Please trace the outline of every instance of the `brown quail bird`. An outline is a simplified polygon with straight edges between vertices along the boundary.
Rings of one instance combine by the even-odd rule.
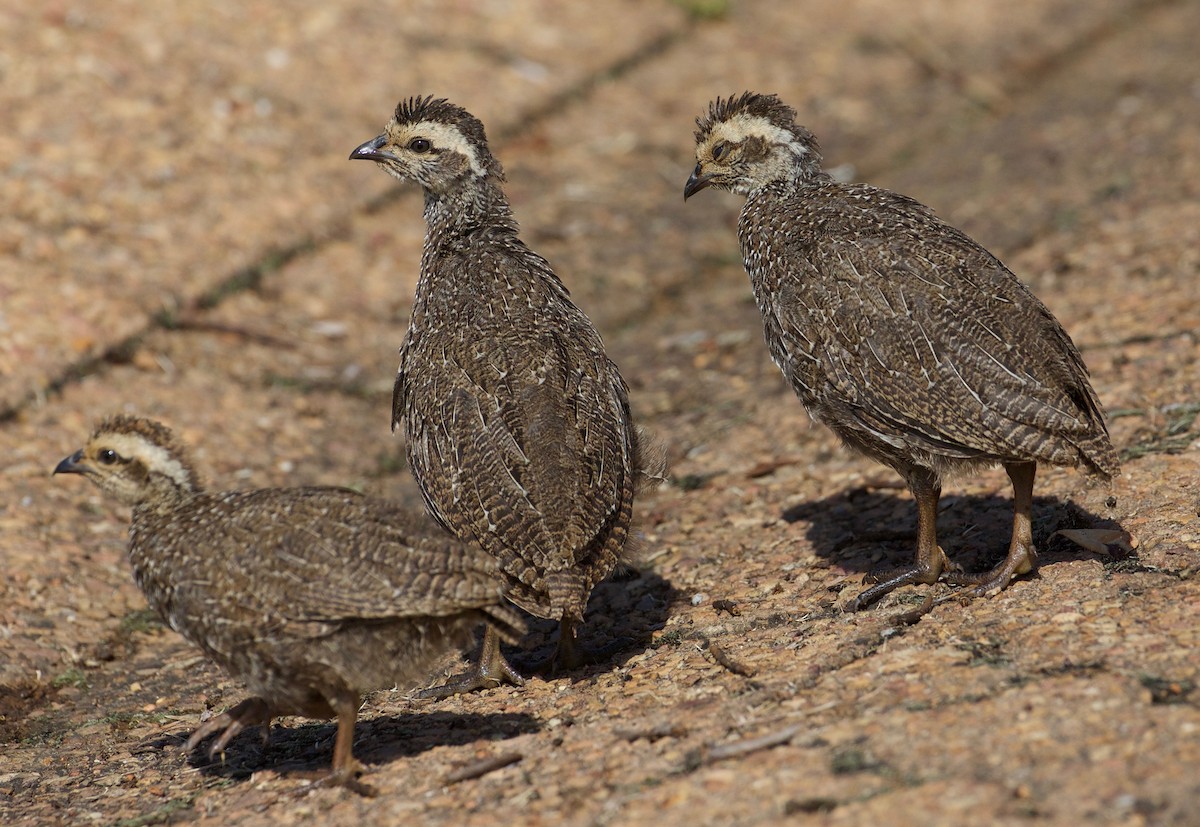
[[[185,743],[188,753],[209,736],[220,733],[208,751],[213,758],[246,726],[263,725],[264,742],[273,718],[283,715],[338,719],[331,779],[366,794],[372,791],[354,779],[362,768],[351,753],[356,712],[364,691],[414,683],[428,676],[435,661],[453,648],[468,645],[479,622],[507,641],[519,638],[524,622],[504,601],[495,561],[477,547],[462,544],[425,519],[390,503],[334,487],[280,488],[206,493],[183,445],[164,425],[146,419],[119,414],[100,423],[85,447],[60,462],[53,473],[80,473],[133,509],[128,552],[135,579],[151,607],[175,630],[249,687],[254,696],[200,726]]]
[[[489,150],[482,122],[444,99],[425,97],[401,101],[383,133],[354,149],[349,158],[372,160],[397,179],[417,182],[423,189],[427,230],[410,324],[403,342],[393,398],[393,429],[403,422],[408,460],[431,514],[462,541],[475,541],[497,558],[509,584],[508,598],[537,617],[560,620],[560,637],[551,668],[572,668],[583,660],[575,639],[592,588],[613,571],[628,542],[635,490],[654,471],[645,467],[642,438],[632,422],[625,384],[590,320],[570,300],[567,289],[545,259],[524,245],[503,189],[503,170]],[[428,695],[440,696],[521,678],[502,657],[495,635],[486,637],[479,659],[467,675]]]
[[[937,543],[935,522],[942,479],[949,474],[998,463],[1004,466],[1013,484],[1015,518],[1005,561],[983,574],[948,573],[948,582],[975,585],[977,594],[992,594],[1036,566],[1030,517],[1036,463],[1075,466],[1107,480],[1120,471],[1098,400],[1079,351],[1051,313],[995,256],[911,198],[868,185],[837,183],[822,170],[817,140],[776,96],[748,93],[711,103],[708,114],[697,119],[697,164],[684,189],[685,199],[710,186],[747,196],[737,232],[772,357],[812,416],[832,429],[848,446],[897,470],[907,482],[918,507],[916,565],[860,593],[847,607],[860,610],[903,584],[936,582],[951,565]]]

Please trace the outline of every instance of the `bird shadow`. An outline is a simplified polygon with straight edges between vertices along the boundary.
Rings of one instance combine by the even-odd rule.
[[[549,679],[563,677],[576,681],[587,679],[620,666],[649,647],[654,633],[665,627],[675,590],[671,584],[654,571],[626,566],[594,587],[577,637],[588,662],[578,668],[562,674],[551,674],[546,671],[557,646],[559,622],[526,615],[527,632],[518,645],[502,644],[502,650],[509,663],[520,673],[527,676],[538,675]],[[478,655],[478,643],[483,637],[479,630],[476,647],[463,654],[464,667]]]
[[[850,571],[881,574],[912,564],[916,547],[917,527],[916,506],[911,498],[874,487],[859,487],[787,508],[781,516],[788,523],[807,522],[806,535],[817,555]],[[1013,498],[993,494],[985,495],[946,495],[939,500],[938,541],[950,560],[968,572],[988,571],[1005,558],[1012,531]],[[1039,568],[1068,560],[1091,558],[1097,556],[1056,533],[1062,530],[1081,528],[1120,528],[1114,519],[1104,518],[1071,501],[1051,496],[1036,496],[1032,508],[1033,534]]]
[[[460,746],[484,740],[499,741],[538,731],[542,725],[537,719],[524,713],[473,714],[430,710],[383,716],[358,721],[355,730],[354,755],[369,766],[421,754],[437,746]],[[269,744],[264,745],[257,727],[241,733],[230,742],[225,753],[214,760],[208,758],[205,742],[186,756],[187,763],[206,777],[235,781],[244,780],[256,772],[268,769],[281,775],[296,774],[319,777],[330,770],[337,725],[331,722],[309,722],[294,727],[272,726]],[[181,748],[186,734],[160,737],[143,745],[149,748]]]

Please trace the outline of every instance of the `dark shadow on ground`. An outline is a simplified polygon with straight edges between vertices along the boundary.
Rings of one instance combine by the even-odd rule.
[[[54,731],[50,715],[34,716],[51,705],[59,690],[50,683],[33,680],[26,680],[14,683],[0,685],[0,745],[15,744],[29,738],[47,737]]]
[[[526,615],[528,631],[518,646],[502,645],[503,653],[510,664],[520,673],[527,676],[537,675],[547,678],[566,677],[572,680],[585,680],[595,675],[612,670],[648,648],[655,632],[665,628],[674,591],[670,583],[653,571],[625,568],[596,586],[593,590],[583,624],[578,633],[580,645],[594,656],[594,661],[563,675],[546,675],[541,670],[556,651],[560,623]],[[476,646],[463,655],[463,671],[478,654],[478,645],[482,638],[480,630]]]
[[[354,755],[370,769],[371,765],[387,763],[396,759],[420,754],[438,746],[458,746],[481,741],[498,741],[538,731],[541,722],[523,713],[481,714],[444,712],[430,710],[360,720],[356,726]],[[187,756],[187,763],[207,776],[235,780],[246,779],[256,771],[269,770],[282,774],[301,773],[318,776],[331,768],[336,725],[329,722],[313,722],[292,727],[272,726],[270,744],[264,748],[258,728],[238,734],[228,747],[225,755],[211,762],[207,755],[208,740]],[[186,738],[186,734],[155,739],[142,747],[179,750]]]
[[[655,632],[665,627],[673,594],[672,585],[654,571],[627,569],[598,584],[593,590],[579,635],[580,644],[594,655],[595,661],[565,675],[573,680],[584,680],[594,675],[612,670],[648,648]],[[558,622],[532,619],[522,652],[513,660],[517,668],[534,669],[553,654],[558,638]]]
[[[881,575],[912,563],[916,542],[916,506],[910,497],[891,490],[858,487],[825,498],[792,506],[781,515],[786,522],[808,522],[806,535],[818,555],[848,570]],[[995,495],[980,496],[944,495],[939,504],[938,541],[950,560],[969,572],[986,571],[1002,561],[1008,549],[1013,515],[1011,497]],[[1058,530],[1082,528],[1120,528],[1114,520],[1101,517],[1070,501],[1042,495],[1034,498],[1032,515],[1034,543],[1038,553],[1039,569],[1063,561],[1092,558],[1096,555],[1055,534]]]

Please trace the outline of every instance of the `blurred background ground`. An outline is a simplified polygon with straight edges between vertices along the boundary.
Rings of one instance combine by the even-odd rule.
[[[0,819],[5,824],[684,824],[1200,824],[1200,751],[1200,503],[1200,67],[1194,56],[1200,5],[1182,0],[959,2],[537,2],[143,2],[0,4],[3,195],[0,228],[0,524]],[[443,94],[485,120],[527,241],[549,258],[601,331],[632,387],[636,415],[669,449],[673,480],[640,506],[646,561],[593,596],[584,640],[627,643],[612,662],[565,677],[422,706],[388,691],[367,698],[356,741],[378,799],[312,786],[300,771],[328,766],[333,725],[286,719],[266,753],[250,733],[216,766],[177,750],[204,711],[237,702],[243,691],[148,615],[123,560],[126,513],[78,480],[48,477],[103,413],[129,409],[166,420],[196,446],[198,462],[219,487],[332,483],[419,503],[387,414],[397,348],[407,321],[423,233],[419,195],[345,156],[380,129],[401,96]],[[910,498],[890,471],[849,454],[807,416],[768,360],[735,241],[738,199],[716,193],[681,201],[692,158],[692,120],[713,97],[746,89],[778,92],[820,138],[830,167],[916,196],[1000,255],[1056,313],[1084,352],[1126,467],[1111,493],[1064,469],[1041,472],[1034,515],[1043,568],[991,600],[942,602],[911,626],[899,621],[930,590],[902,589],[872,612],[846,616],[837,609],[870,569],[909,557],[915,524]],[[939,526],[949,555],[976,570],[998,559],[1006,546],[1011,495],[1002,471],[947,485]],[[1087,552],[1055,531],[1119,525],[1134,536],[1135,554]],[[451,782],[453,770],[503,754],[521,759],[476,779]],[[519,664],[550,643],[548,625],[535,625]]]

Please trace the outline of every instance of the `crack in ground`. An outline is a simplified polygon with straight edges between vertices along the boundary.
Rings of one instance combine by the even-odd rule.
[[[257,288],[265,277],[301,257],[321,250],[331,243],[350,237],[355,216],[373,214],[394,202],[413,194],[406,188],[392,187],[350,211],[348,218],[336,220],[305,235],[295,242],[270,249],[255,262],[236,271],[184,303],[188,311],[199,312],[213,309],[228,297]],[[667,31],[605,67],[520,113],[518,117],[498,127],[494,144],[502,145],[534,124],[546,120],[585,98],[601,84],[618,80],[671,48],[693,31],[696,22],[690,19],[677,28]],[[144,340],[155,331],[175,331],[177,315],[169,311],[162,311],[152,314],[142,329],[110,345],[98,354],[69,364],[41,388],[30,392],[0,410],[0,424],[13,420],[28,407],[62,391],[86,377],[102,373],[106,365],[127,360],[141,347]]]
[[[225,298],[260,286],[264,277],[304,255],[319,251],[330,243],[349,236],[354,215],[373,214],[412,193],[399,187],[387,189],[355,209],[349,218],[335,222],[290,244],[269,250],[259,261],[235,272],[188,302],[190,309],[202,311],[217,307]],[[677,28],[667,31],[600,70],[563,89],[496,130],[497,144],[502,145],[533,124],[539,123],[586,99],[599,86],[619,79],[671,50],[695,30],[697,22],[691,17]],[[1106,42],[1136,27],[1146,16],[1179,0],[1150,0],[1102,21],[1055,53],[1016,72],[1005,88],[1008,96],[1027,98],[1047,82]],[[72,363],[44,386],[0,410],[0,424],[12,420],[29,406],[85,378],[101,372],[108,363],[126,361],[152,332],[175,329],[173,314],[162,312],[152,315],[145,328],[111,345],[98,355]],[[613,329],[624,329],[661,310],[658,301],[676,305],[681,294],[678,284],[663,284],[650,294],[638,309],[609,320]],[[922,137],[875,166],[892,168],[910,165],[896,160],[918,157],[912,148],[924,144]],[[1036,242],[1049,227],[1049,223],[1030,232],[1027,243],[1017,245],[1016,250]],[[696,273],[689,273],[689,288],[696,289]],[[709,279],[718,278],[712,267],[702,270]],[[913,57],[901,44],[893,44],[891,48]],[[870,178],[871,163],[864,164],[864,178]],[[963,96],[968,105],[978,106],[969,96]]]

